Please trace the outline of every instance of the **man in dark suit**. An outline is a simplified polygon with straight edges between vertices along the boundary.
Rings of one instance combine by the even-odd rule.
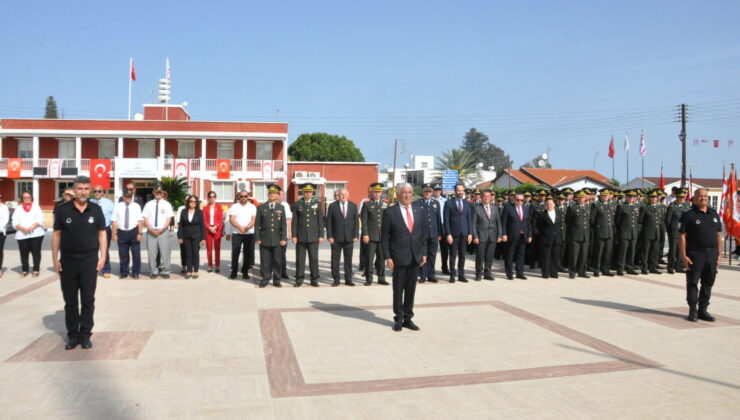
[[[499,210],[492,202],[493,198],[493,193],[491,189],[482,190],[481,200],[480,204],[473,206],[473,241],[478,246],[476,256],[475,268],[476,272],[475,277],[475,281],[480,281],[482,276],[488,280],[494,280],[492,273],[492,267],[494,251],[497,245],[502,240],[502,228]]]
[[[339,194],[339,199],[330,204],[327,211],[326,224],[326,228],[328,241],[331,245],[331,271],[333,279],[333,286],[340,285],[339,263],[343,253],[344,259],[344,274],[345,284],[349,286],[354,286],[352,279],[352,258],[354,243],[358,241],[359,237],[359,230],[357,206],[352,202],[348,200],[350,192],[346,189],[338,190]]]
[[[513,280],[512,264],[516,263],[516,278],[526,280],[523,270],[524,268],[524,261],[525,245],[532,242],[531,222],[529,210],[524,204],[524,195],[520,193],[516,193],[514,203],[503,208],[502,222],[503,234],[502,241],[506,243],[505,256],[505,268],[507,279]]]
[[[558,278],[558,274],[561,256],[560,251],[563,242],[562,221],[564,214],[561,209],[557,208],[552,195],[547,195],[544,209],[534,221],[534,231],[537,238],[538,244],[539,259],[543,278]]]
[[[444,229],[447,241],[450,246],[449,251],[449,265],[450,273],[449,282],[454,284],[456,275],[461,282],[467,282],[464,273],[466,246],[472,242],[472,214],[470,203],[464,197],[465,187],[461,184],[455,185],[455,197],[447,200],[444,209]],[[458,257],[457,271],[455,268],[455,262]]]
[[[437,282],[435,270],[435,264],[438,246],[442,237],[443,228],[441,215],[442,209],[440,202],[436,200],[432,197],[433,191],[433,185],[427,183],[422,186],[422,198],[412,204],[425,208],[427,212],[427,217],[424,221],[427,225],[427,263],[421,268],[419,282],[423,283],[427,280],[435,283]]]
[[[420,328],[412,322],[415,289],[420,267],[426,263],[427,247],[427,224],[423,222],[427,217],[426,210],[422,207],[412,206],[413,188],[409,183],[399,185],[399,204],[389,208],[383,212],[381,243],[386,264],[393,274],[393,285],[394,331],[401,331],[402,327],[416,331]]]

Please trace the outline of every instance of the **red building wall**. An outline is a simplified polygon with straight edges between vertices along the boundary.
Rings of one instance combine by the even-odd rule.
[[[58,142],[56,138],[52,138],[41,137],[39,140],[39,158],[58,158],[59,153],[59,149]]]
[[[81,159],[95,159],[98,157],[99,147],[98,139],[90,138],[81,138]]]
[[[374,163],[353,164],[340,162],[332,163],[312,163],[288,162],[288,182],[290,182],[287,192],[288,201],[292,203],[299,198],[300,194],[299,187],[291,182],[296,171],[319,172],[321,177],[325,178],[327,182],[347,182],[346,186],[350,193],[350,201],[357,203],[363,198],[367,196],[367,192],[368,186],[378,180],[378,165]]]
[[[12,137],[2,138],[2,158],[13,158],[18,157],[18,142],[16,138]],[[5,195],[2,196],[5,197]]]
[[[124,158],[138,158],[138,141],[135,139],[123,139],[123,152]]]

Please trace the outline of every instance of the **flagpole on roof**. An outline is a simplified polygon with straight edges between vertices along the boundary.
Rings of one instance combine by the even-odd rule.
[[[132,81],[133,59],[134,58],[130,57],[130,62],[128,78],[128,120],[132,119],[131,118],[131,109],[132,87]]]

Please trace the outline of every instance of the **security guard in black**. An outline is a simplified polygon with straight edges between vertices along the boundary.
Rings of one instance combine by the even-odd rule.
[[[708,198],[706,190],[697,190],[693,207],[681,215],[679,226],[681,237],[680,244],[682,257],[686,271],[687,302],[689,306],[689,321],[695,321],[699,318],[710,322],[715,320],[707,311],[710,302],[711,290],[715,280],[719,258],[719,251],[722,240],[722,225],[720,217],[716,211],[705,205]],[[697,290],[699,281],[701,281],[701,291]]]
[[[60,273],[61,287],[65,304],[65,321],[69,340],[67,349],[74,348],[78,342],[85,348],[91,347],[90,338],[92,334],[97,270],[99,264],[100,238],[101,231],[105,242],[105,220],[101,207],[86,200],[84,208],[78,209],[77,199],[56,207],[54,224],[54,235],[59,235],[59,249],[61,269]],[[103,262],[106,255],[101,256]]]

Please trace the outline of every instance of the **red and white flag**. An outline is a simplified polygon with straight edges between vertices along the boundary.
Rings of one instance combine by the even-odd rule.
[[[190,159],[181,159],[179,160],[174,157],[172,166],[173,170],[173,177],[178,178],[186,178],[188,185],[190,182]]]
[[[21,177],[22,163],[22,158],[9,158],[7,162],[7,173],[9,179],[16,179]]]
[[[609,146],[608,152],[608,156],[609,158],[613,158],[615,154],[614,143],[614,136],[612,135]]]
[[[665,190],[665,185],[663,173],[663,166],[661,165],[660,179],[660,183],[659,186],[661,190]]]
[[[132,81],[136,81],[136,75],[134,63],[133,58],[130,58],[130,77]]]
[[[719,148],[720,142],[721,141],[716,139],[714,140],[713,141],[714,148]]]
[[[111,159],[90,159],[90,176],[92,187],[99,185],[104,189],[110,189],[110,181]]]
[[[645,142],[644,134],[645,133],[641,132],[640,141],[640,154],[643,158],[644,157],[647,151],[646,145]]]
[[[60,159],[49,159],[48,164],[48,176],[51,178],[60,178],[61,176],[61,172],[62,160]]]
[[[230,179],[230,159],[217,159],[217,179]]]
[[[737,194],[738,189],[734,166],[732,165],[729,176],[726,181],[727,185],[726,198],[726,203],[724,211],[721,215],[723,221],[725,225],[725,229],[727,233],[740,241],[740,203],[738,203]]]

